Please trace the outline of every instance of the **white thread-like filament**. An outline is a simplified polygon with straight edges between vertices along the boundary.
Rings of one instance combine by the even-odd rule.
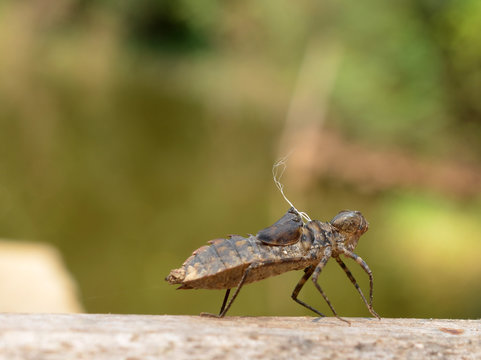
[[[304,219],[309,222],[311,221],[310,217],[304,212],[300,212],[292,203],[286,196],[284,192],[284,185],[280,181],[287,167],[286,163],[289,156],[291,155],[292,151],[290,153],[280,159],[274,164],[272,169],[273,179],[276,186],[279,190],[283,197],[290,206]]]

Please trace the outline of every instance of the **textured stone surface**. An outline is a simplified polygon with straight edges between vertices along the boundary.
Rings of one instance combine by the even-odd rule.
[[[228,317],[224,319],[216,319],[193,316],[102,315],[90,314],[0,314],[0,359],[168,359],[290,359],[294,358],[313,359],[481,359],[481,320],[473,320],[381,319],[349,318],[351,326],[333,318],[291,317]]]

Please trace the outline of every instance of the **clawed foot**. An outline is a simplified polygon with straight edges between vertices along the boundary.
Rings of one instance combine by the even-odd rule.
[[[381,320],[381,317],[376,313],[372,307],[369,307],[368,309],[370,313],[374,316],[379,320]]]
[[[336,315],[336,318],[344,322],[345,322],[350,326],[351,326],[351,322]]]

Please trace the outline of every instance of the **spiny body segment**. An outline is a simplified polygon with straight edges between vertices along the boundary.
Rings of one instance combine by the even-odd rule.
[[[372,308],[372,273],[366,263],[352,252],[356,246],[360,236],[368,230],[368,223],[359,211],[342,211],[329,222],[314,220],[304,224],[295,209],[291,207],[285,215],[274,224],[258,232],[256,236],[251,235],[246,238],[235,234],[225,239],[210,240],[208,245],[195,250],[179,269],[172,270],[166,279],[171,284],[180,284],[179,289],[226,289],[226,295],[219,315],[211,316],[223,317],[232,304],[243,285],[257,281],[289,271],[304,269],[305,273],[290,296],[297,302],[323,317],[322,313],[298,299],[297,294],[311,275],[314,284],[326,301],[336,317],[338,317],[330,302],[317,282],[317,278],[330,257],[334,257],[356,288],[371,313],[379,318]],[[352,275],[340,258],[341,254],[355,260],[370,277],[370,302],[367,301]],[[229,292],[234,287],[236,291],[228,303]]]

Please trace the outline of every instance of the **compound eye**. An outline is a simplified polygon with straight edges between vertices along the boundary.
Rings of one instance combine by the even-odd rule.
[[[357,211],[352,211],[346,210],[342,211],[331,220],[331,224],[338,229],[342,231],[350,233],[354,233],[360,231],[364,232],[367,231],[367,223],[361,213]]]
[[[351,219],[346,219],[343,223],[339,224],[341,225],[341,229],[345,231],[352,232],[356,231],[359,227],[359,223],[358,219],[354,218],[349,218]]]

